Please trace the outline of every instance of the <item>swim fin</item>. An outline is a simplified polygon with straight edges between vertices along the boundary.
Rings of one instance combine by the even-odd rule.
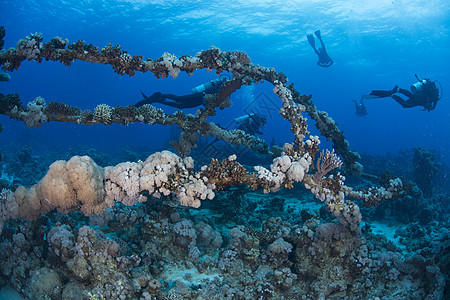
[[[162,98],[162,93],[160,92],[156,92],[154,93],[149,97],[146,99],[150,100],[150,103],[160,103],[166,99],[163,96]]]
[[[321,40],[321,34],[320,30],[317,30],[314,32],[318,39]]]
[[[398,87],[397,85],[391,90],[373,90],[370,94],[369,96],[376,96],[370,98],[379,98],[390,97],[397,92],[398,92]]]
[[[165,98],[162,97],[162,93],[160,92],[156,92],[149,97],[146,96],[141,89],[141,93],[144,98],[144,99],[135,104],[136,107],[138,107],[142,106],[146,104],[158,103],[162,103],[162,102]]]
[[[311,47],[315,48],[315,43],[314,36],[312,34],[308,34],[310,35],[307,35],[307,38],[311,46]]]
[[[141,93],[145,100],[146,99],[149,98],[144,94],[142,90],[141,89]]]

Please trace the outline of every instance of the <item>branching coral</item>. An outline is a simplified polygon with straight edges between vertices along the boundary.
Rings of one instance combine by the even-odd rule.
[[[38,46],[40,52],[35,51],[32,57],[23,54],[23,47],[12,48],[0,53],[0,64],[3,68],[11,71],[17,69],[23,60],[29,58],[40,62],[44,59],[48,60],[59,61],[67,65],[76,59],[95,63],[110,64],[118,74],[134,75],[135,71],[145,72],[149,71],[159,78],[164,77],[168,74],[176,78],[181,70],[190,74],[197,69],[206,68],[210,70],[215,69],[218,74],[225,70],[231,72],[236,79],[232,86],[227,84],[218,94],[218,100],[211,109],[198,113],[197,124],[192,132],[196,131],[209,115],[214,115],[214,107],[221,107],[229,93],[243,84],[257,83],[265,80],[277,86],[279,90],[289,89],[292,101],[302,104],[305,110],[320,129],[322,134],[329,140],[333,141],[336,153],[342,156],[346,168],[356,174],[361,173],[363,167],[356,162],[359,158],[358,154],[349,150],[348,143],[334,121],[325,112],[317,111],[309,96],[302,96],[294,89],[293,85],[286,86],[287,78],[283,73],[278,73],[272,68],[268,68],[253,65],[249,57],[243,52],[223,52],[219,49],[214,47],[200,52],[193,57],[184,55],[178,58],[172,54],[166,53],[161,57],[156,59],[144,59],[140,56],[133,56],[131,60],[129,54],[119,46],[108,45],[99,51],[97,46],[87,45],[81,40],[71,44],[60,38],[55,38],[42,45],[42,37],[38,34],[28,36],[24,41],[35,41],[33,47]],[[78,118],[55,119],[59,121],[74,122],[81,123],[86,119]],[[291,121],[294,133],[298,130],[293,116]],[[123,120],[112,120],[121,124],[129,124]],[[18,118],[17,114],[5,113],[14,118]],[[174,124],[173,122],[165,123],[161,119],[159,124]],[[134,121],[140,121],[139,114]],[[187,126],[183,126],[182,130],[188,130]],[[189,126],[193,127],[192,121]],[[21,41],[20,45],[26,43]]]
[[[62,103],[54,101],[51,101],[45,108],[44,114],[50,114],[66,116],[76,116],[81,114],[82,113],[81,109]]]
[[[94,109],[94,113],[93,117],[94,121],[98,122],[99,123],[110,124],[111,120],[112,112],[112,110],[110,106],[106,104],[100,104]]]
[[[26,116],[26,125],[29,127],[41,127],[43,123],[47,121],[48,119],[45,113],[44,114],[45,104],[45,100],[41,97],[37,97],[34,101],[27,104],[27,108],[28,112]]]
[[[314,176],[313,180],[317,183],[321,181],[322,177],[332,170],[336,168],[340,168],[342,166],[342,162],[334,153],[334,149],[330,152],[327,148],[326,152],[322,151],[319,158],[317,162],[317,171],[315,175]]]
[[[301,96],[292,85],[286,86],[287,79],[283,73],[277,73],[274,69],[253,65],[248,57],[241,52],[223,52],[216,48],[199,52],[193,57],[187,56],[177,57],[168,53],[155,60],[130,55],[119,46],[108,45],[98,52],[98,48],[80,41],[65,47],[67,43],[54,39],[44,45],[38,33],[18,42],[18,48],[0,52],[0,64],[10,70],[18,68],[23,60],[56,60],[68,65],[75,59],[111,65],[117,73],[133,75],[135,71],[150,71],[159,78],[163,78],[168,74],[176,78],[180,71],[190,73],[199,68],[215,69],[218,74],[225,70],[233,73],[234,79],[223,86],[216,95],[210,95],[203,108],[199,109],[195,115],[186,115],[182,112],[168,114],[147,104],[142,107],[112,108],[105,104],[98,105],[92,114],[89,110],[73,116],[74,109],[62,110],[62,114],[53,114],[54,109],[45,107],[45,101],[36,101],[29,103],[26,110],[20,105],[11,106],[11,102],[1,103],[0,113],[38,127],[45,121],[60,121],[91,125],[97,123],[109,124],[114,123],[126,124],[134,122],[169,125],[176,124],[183,132],[178,143],[173,144],[182,156],[187,156],[199,135],[213,136],[237,145],[243,145],[267,154],[268,148],[264,141],[239,130],[226,130],[205,121],[216,113],[216,108],[223,108],[232,104],[227,98],[243,84],[257,83],[266,80],[274,85],[273,91],[282,101],[281,116],[290,122],[294,138],[293,144],[286,144],[280,157],[275,158],[269,169],[259,166],[254,167],[256,172],[249,172],[232,157],[222,162],[214,160],[200,172],[193,171],[193,161],[188,157],[182,158],[168,151],[159,152],[152,155],[143,163],[125,163],[102,170],[88,157],[74,157],[69,162],[59,161],[54,163],[45,177],[36,185],[28,189],[21,187],[0,204],[0,211],[8,211],[8,205],[22,208],[20,213],[11,212],[2,215],[0,223],[10,218],[23,217],[34,219],[39,213],[57,209],[61,211],[80,210],[87,215],[99,213],[117,201],[130,205],[147,200],[142,193],[157,197],[174,194],[183,206],[199,207],[203,200],[215,198],[214,190],[237,184],[246,184],[255,189],[261,189],[265,192],[275,192],[283,188],[292,188],[295,182],[303,183],[318,199],[326,202],[327,209],[334,214],[338,220],[353,232],[358,232],[361,219],[358,206],[351,201],[345,200],[346,195],[372,203],[401,195],[402,183],[393,178],[392,187],[388,190],[376,189],[356,192],[344,185],[345,178],[340,175],[324,177],[331,169],[342,166],[333,151],[320,155],[316,175],[309,174],[314,158],[320,150],[318,137],[309,135],[306,119],[302,113],[307,112],[315,121],[322,134],[328,139],[333,141],[336,152],[342,156],[346,168],[354,173],[363,171],[356,161],[359,155],[348,150],[348,144],[332,119],[324,112],[317,111],[309,96]]]
[[[40,57],[41,50],[43,49],[43,45],[42,43],[43,39],[41,33],[34,33],[36,34],[31,34],[24,39],[20,40],[19,41],[16,46],[17,46],[17,50],[19,54],[20,55],[25,56],[26,59],[31,60],[42,60]]]
[[[213,183],[217,189],[221,189],[228,186],[232,185],[245,184],[249,184],[256,178],[248,173],[248,172],[243,166],[236,162],[236,155],[232,155],[227,159],[220,162],[216,159],[212,160],[209,166],[203,166],[201,176],[208,178],[208,182]]]

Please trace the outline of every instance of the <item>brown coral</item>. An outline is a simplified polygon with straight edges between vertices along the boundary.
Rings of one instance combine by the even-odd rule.
[[[93,117],[96,122],[100,123],[109,124],[111,123],[112,111],[111,107],[109,105],[105,104],[99,104],[94,110],[94,112]]]
[[[210,165],[204,167],[201,176],[208,178],[208,182],[213,183],[217,189],[222,189],[225,187],[232,185],[244,184],[248,184],[252,182],[255,178],[254,174],[250,174],[244,167],[235,160],[235,157],[230,157],[219,162],[217,159],[212,159]]]
[[[62,103],[54,101],[50,101],[50,103],[45,107],[44,112],[44,113],[49,114],[61,115],[68,116],[76,116],[81,114],[81,110],[77,107],[72,106]]]

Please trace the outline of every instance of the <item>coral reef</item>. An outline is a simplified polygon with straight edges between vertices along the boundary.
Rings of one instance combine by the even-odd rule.
[[[346,194],[354,198],[380,203],[382,199],[390,199],[399,196],[402,192],[402,182],[399,178],[390,181],[391,187],[388,191],[383,188],[371,188],[366,191],[355,191],[343,184],[344,177],[340,175],[325,177],[320,173],[321,182],[314,182],[313,175],[307,174],[312,161],[308,152],[296,159],[294,155],[298,154],[290,143],[286,147],[292,154],[275,158],[269,170],[261,166],[255,166],[256,173],[247,172],[244,167],[235,161],[235,156],[229,157],[227,161],[222,162],[212,161],[210,166],[202,166],[200,173],[193,170],[194,163],[191,157],[181,158],[168,151],[158,152],[149,156],[145,162],[132,163],[128,162],[102,169],[88,156],[74,156],[68,161],[55,161],[41,181],[28,189],[21,185],[14,193],[9,193],[5,200],[0,203],[0,231],[5,221],[19,217],[34,220],[41,214],[56,209],[60,212],[79,211],[88,216],[102,213],[105,209],[113,206],[115,201],[130,205],[147,201],[147,195],[158,198],[175,194],[180,205],[198,208],[203,200],[215,198],[214,190],[231,185],[246,183],[254,189],[262,188],[266,192],[278,192],[281,187],[292,188],[294,182],[301,182],[320,200],[326,202],[327,209],[343,224],[349,227],[352,232],[359,233],[359,225],[361,218],[358,205],[349,200],[345,200]],[[309,143],[304,143],[302,147],[312,145],[312,141],[319,141],[313,137]]]
[[[16,108],[16,109],[20,110],[24,110],[18,94],[12,94],[4,95],[0,93],[0,113],[5,114]]]
[[[369,299],[441,299],[444,293],[444,277],[449,265],[448,248],[448,230],[431,225],[423,229],[412,224],[397,232],[400,237],[399,245],[393,244],[383,236],[375,234],[368,224],[364,230],[365,237],[356,236],[343,225],[327,222],[319,217],[320,211],[314,209],[302,212],[303,217],[291,224],[278,217],[265,218],[260,226],[234,225],[212,220],[210,215],[201,216],[195,211],[171,208],[153,201],[152,207],[142,205],[130,207],[116,206],[105,211],[102,215],[86,218],[76,214],[65,216],[58,214],[41,215],[35,223],[19,219],[6,228],[0,243],[1,275],[11,278],[10,284],[31,299],[90,299],[94,298],[119,299],[326,299],[360,298]],[[274,213],[267,195],[259,196],[259,210],[265,206]],[[400,245],[412,251],[411,255],[401,256]],[[212,215],[223,213],[212,206],[208,209]],[[258,217],[259,212],[253,211],[245,215]],[[424,235],[422,230],[432,230],[432,236]],[[246,201],[256,195],[246,194]]]
[[[183,140],[178,143],[179,148],[188,156],[191,145],[197,140],[193,136],[197,130],[202,134],[207,134],[208,127],[204,128],[205,121],[209,115],[215,115],[215,107],[221,107],[224,98],[243,84],[259,83],[265,80],[275,85],[280,84],[290,91],[292,101],[302,104],[309,115],[315,121],[323,136],[332,141],[335,152],[343,157],[344,165],[349,172],[358,175],[362,172],[362,165],[357,162],[359,155],[349,150],[349,144],[335,122],[330,118],[326,112],[318,111],[311,100],[311,96],[300,95],[295,89],[292,83],[286,87],[287,79],[283,73],[278,73],[272,68],[268,68],[253,65],[249,57],[243,52],[223,52],[216,47],[198,53],[192,57],[184,55],[178,58],[168,53],[157,59],[144,59],[140,56],[131,56],[119,46],[114,46],[110,44],[99,51],[97,47],[81,41],[71,44],[66,40],[57,37],[44,44],[41,34],[35,33],[18,42],[16,48],[11,48],[0,53],[0,64],[4,70],[14,71],[18,69],[22,61],[26,59],[33,59],[40,63],[44,60],[59,61],[69,66],[76,59],[95,63],[110,64],[118,74],[132,76],[136,71],[145,72],[149,71],[159,78],[163,78],[168,74],[176,78],[181,70],[191,75],[195,70],[203,68],[210,70],[215,69],[218,75],[223,71],[230,71],[234,77],[232,83],[225,85],[218,94],[217,101],[209,101],[204,110],[200,109],[194,117],[189,120],[175,119],[167,115],[168,122],[158,119],[142,119],[143,114],[137,114],[133,120],[112,120],[123,124],[138,121],[152,124],[156,122],[160,124],[176,124],[187,132]],[[92,124],[92,120],[86,118],[69,116],[64,119],[60,118],[56,121],[76,122],[86,124]],[[257,146],[253,147],[252,143],[261,144],[261,141],[255,140],[245,143],[238,139],[239,143],[258,151],[268,151]],[[4,112],[9,116],[20,119],[18,113]],[[222,138],[224,134],[218,136]]]
[[[121,162],[113,166],[100,167],[90,156],[78,156],[53,162],[41,180],[29,187],[20,186],[13,190],[1,190],[0,199],[0,273],[13,287],[27,297],[34,299],[356,299],[438,299],[443,297],[448,267],[448,228],[439,231],[429,222],[429,229],[441,244],[432,243],[419,227],[412,225],[395,233],[400,237],[397,245],[374,232],[369,221],[361,227],[362,217],[358,203],[363,203],[363,209],[392,205],[396,199],[411,203],[413,186],[405,179],[386,174],[376,177],[364,176],[379,181],[380,185],[368,184],[359,189],[345,185],[346,178],[340,171],[361,175],[363,169],[357,153],[350,151],[348,143],[332,118],[315,108],[310,96],[300,95],[282,74],[273,69],[254,65],[244,52],[224,52],[214,47],[191,56],[177,57],[168,53],[154,60],[130,55],[119,46],[108,45],[100,49],[81,40],[72,44],[58,37],[45,44],[37,32],[18,42],[15,48],[0,52],[0,65],[7,71],[17,70],[23,60],[59,61],[69,66],[75,59],[110,65],[120,75],[151,71],[158,78],[177,77],[181,71],[190,74],[199,69],[231,72],[234,78],[213,95],[208,95],[204,106],[191,116],[179,111],[169,115],[150,105],[125,107],[100,104],[92,112],[52,101],[47,104],[40,96],[24,107],[16,94],[0,96],[0,112],[31,127],[39,127],[49,121],[70,122],[89,125],[138,122],[150,124],[177,125],[182,132],[179,141],[172,143],[179,155],[166,150],[151,154],[144,160]],[[257,165],[251,169],[238,162],[236,155],[195,168],[194,159],[188,156],[200,136],[216,137],[228,143],[246,146],[260,153],[271,153],[263,140],[239,130],[227,130],[207,121],[217,110],[230,106],[229,96],[243,85],[255,84],[262,81],[273,83],[273,91],[281,100],[280,116],[289,122],[294,140],[278,150],[269,166]],[[304,112],[310,116],[327,139],[332,141],[334,150],[321,152],[319,136],[310,136]],[[25,164],[31,162],[29,149],[24,149],[17,158]],[[287,193],[289,189],[292,193],[277,197],[270,193]],[[403,255],[402,247],[410,249],[409,255]],[[236,216],[236,210],[245,215]]]
[[[208,173],[189,172],[190,167],[184,166],[179,157],[168,152],[150,156],[144,164],[128,163],[116,165],[113,170],[125,167],[125,177],[114,181],[111,177],[102,188],[98,180],[116,173],[107,168],[103,174],[95,164],[90,158],[81,158],[89,168],[82,167],[81,181],[69,178],[71,161],[81,159],[74,157],[68,162],[55,162],[40,183],[27,190],[23,187],[19,188],[8,203],[27,207],[33,202],[34,211],[27,215],[28,208],[21,212],[23,216],[33,219],[39,214],[56,208],[65,213],[76,208],[87,214],[100,213],[116,201],[123,201],[129,205],[145,200],[141,193],[145,191],[154,196],[175,194],[181,205],[199,207],[202,200],[213,198],[217,182],[221,188],[226,184],[247,183],[254,189],[262,188],[266,192],[276,192],[283,188],[292,188],[294,182],[302,182],[319,200],[327,202],[327,207],[341,223],[349,226],[353,232],[358,232],[361,219],[358,206],[350,200],[345,201],[345,195],[376,205],[384,199],[397,198],[404,194],[402,179],[392,179],[388,188],[373,188],[358,192],[344,185],[345,177],[339,174],[323,178],[331,170],[342,165],[332,151],[322,155],[318,160],[316,175],[307,174],[319,148],[320,140],[312,135],[306,139],[308,133],[306,119],[301,114],[308,110],[316,112],[309,97],[301,97],[292,86],[286,86],[286,78],[274,70],[252,65],[243,53],[224,53],[216,48],[200,52],[194,57],[183,56],[179,59],[167,53],[155,61],[147,59],[136,68],[121,47],[108,45],[99,52],[82,41],[68,45],[68,49],[60,49],[67,44],[57,37],[43,46],[41,34],[35,33],[17,42],[17,48],[0,53],[0,64],[11,58],[42,61],[42,58],[65,61],[62,57],[76,53],[77,59],[111,64],[119,74],[133,75],[131,70],[152,71],[156,76],[168,73],[175,78],[180,70],[189,71],[204,67],[216,69],[218,75],[223,69],[232,72],[235,78],[204,105],[194,116],[179,111],[169,116],[147,104],[139,110],[117,107],[117,113],[107,104],[99,104],[91,114],[72,115],[77,109],[66,109],[58,111],[66,113],[64,121],[89,124],[98,123],[109,124],[116,122],[127,124],[136,120],[149,123],[176,124],[184,130],[178,143],[172,144],[182,156],[187,156],[198,137],[198,132],[208,136],[216,136],[236,145],[243,144],[263,152],[268,150],[266,144],[258,139],[239,130],[221,132],[215,124],[205,122],[232,92],[244,84],[266,80],[274,84],[273,92],[282,100],[281,116],[290,122],[295,141],[291,144],[286,144],[280,157],[275,158],[269,170],[261,166],[255,166],[256,173],[248,173],[237,167],[238,171],[230,170],[232,178],[224,182],[222,174],[213,175],[218,162],[213,161],[211,168],[203,167]],[[20,106],[2,102],[2,113],[25,122],[29,127],[39,127],[45,122],[52,119],[61,121],[61,114],[52,114],[54,105],[46,110],[44,99],[39,97],[27,104],[27,111]],[[327,124],[323,134],[337,130],[334,121],[323,113],[318,113]],[[19,215],[13,212],[10,216],[3,214],[2,222]],[[156,168],[153,160],[168,166],[167,169]],[[79,197],[81,192],[94,186],[98,188],[96,192],[91,190]],[[353,161],[348,169],[355,169],[358,165]],[[171,158],[160,162],[160,155]],[[58,177],[50,182],[47,177]],[[344,155],[344,162],[348,161],[348,155]],[[230,163],[229,168],[235,169],[235,165]],[[122,71],[118,71],[118,60]],[[51,51],[40,51],[44,48]],[[85,186],[86,180],[91,182]],[[136,175],[130,177],[130,172]],[[66,203],[61,202],[66,197]]]
[[[50,101],[50,103],[46,106],[45,107],[45,112],[43,112],[47,115],[53,115],[72,116],[79,115],[83,112],[79,108],[70,106],[66,104],[54,101]]]
[[[110,124],[111,120],[112,112],[112,110],[110,106],[106,104],[101,104],[97,106],[96,106],[94,110],[93,116],[93,120],[96,122],[106,124]]]
[[[440,164],[435,161],[433,154],[429,151],[425,149],[419,147],[415,148],[414,157],[414,179],[416,183],[422,191],[426,197],[430,197],[432,194],[432,182],[433,178],[437,175],[440,165]]]

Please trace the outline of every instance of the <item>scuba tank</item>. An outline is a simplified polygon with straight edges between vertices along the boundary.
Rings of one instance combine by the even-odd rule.
[[[237,117],[233,120],[238,124],[240,124],[245,122],[250,118],[256,114],[252,113],[250,114],[245,115],[243,116]]]
[[[413,93],[419,93],[424,92],[424,86],[429,85],[428,89],[432,88],[431,89],[432,91],[436,96],[437,100],[440,100],[443,96],[443,91],[442,86],[440,82],[436,80],[434,81],[429,80],[431,79],[427,79],[421,80],[415,73],[415,77],[419,81],[409,87]],[[439,87],[438,89],[437,85],[438,83]]]
[[[427,80],[421,80],[415,73],[415,76],[418,81],[412,85],[411,84],[410,90],[414,93],[419,93],[423,91],[423,87],[427,82]]]
[[[217,86],[219,86],[221,85],[228,80],[226,77],[221,77],[216,79],[200,85],[192,89],[192,93],[194,94],[198,93],[202,93],[211,89]]]
[[[411,87],[410,88],[413,93],[419,93],[423,91],[423,85],[427,83],[426,79],[421,81],[414,83],[416,84],[411,85]]]

